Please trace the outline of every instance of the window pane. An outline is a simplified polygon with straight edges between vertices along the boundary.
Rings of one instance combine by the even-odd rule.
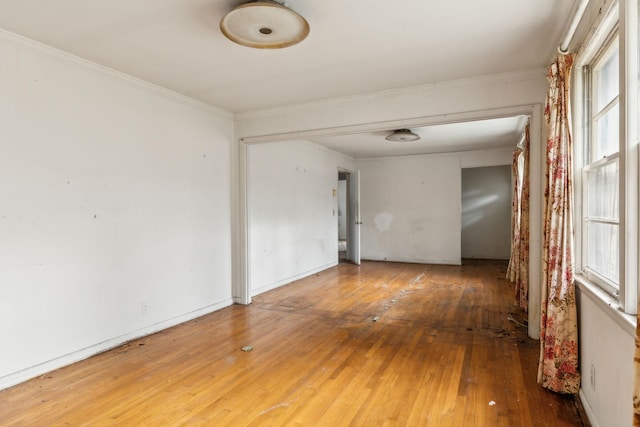
[[[593,154],[590,159],[592,161],[599,160],[606,156],[610,155],[619,151],[619,111],[618,104],[614,107],[603,116],[598,119],[595,124],[596,128],[596,140],[594,141]]]
[[[584,148],[585,162],[581,183],[582,187],[582,225],[583,251],[581,255],[582,266],[586,268],[590,277],[608,291],[612,291],[603,280],[617,288],[619,283],[619,240],[620,226],[619,181],[620,175],[617,155],[620,151],[620,113],[619,102],[620,86],[619,71],[618,36],[614,35],[607,44],[591,68],[590,93],[585,97],[590,102],[589,137]]]
[[[588,222],[587,227],[587,237],[588,241],[587,258],[587,266],[615,284],[619,284],[618,269],[618,225],[605,223],[592,222]]]
[[[618,95],[619,91],[619,58],[617,45],[616,41],[616,48],[604,58],[604,62],[601,67],[596,71],[596,86],[597,94],[596,111],[600,111]]]
[[[618,220],[619,216],[619,208],[618,195],[619,181],[618,160],[590,170],[586,173],[587,197],[586,216],[592,218],[603,218],[613,220]]]

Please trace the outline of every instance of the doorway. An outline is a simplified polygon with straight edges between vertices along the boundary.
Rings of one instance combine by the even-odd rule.
[[[360,219],[359,176],[359,172],[352,172],[340,170],[338,172],[337,198],[338,238],[338,258],[339,262],[348,261],[357,265],[361,264],[360,249],[360,229],[361,223]]]
[[[461,183],[462,187],[462,197],[461,254],[463,259],[483,259],[508,260],[510,255],[511,235],[511,168],[508,164],[499,166],[467,168],[462,169]]]
[[[348,219],[349,211],[348,176],[347,172],[342,172],[338,171],[338,187],[337,191],[338,207],[338,256],[339,262],[346,261],[347,259],[347,251],[349,243],[348,238],[348,233],[349,223]]]

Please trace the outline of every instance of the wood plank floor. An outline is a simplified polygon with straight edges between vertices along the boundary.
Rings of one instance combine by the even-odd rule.
[[[538,342],[527,338],[525,330],[507,318],[522,321],[526,315],[512,304],[512,285],[503,279],[506,266],[504,262],[468,261],[462,267],[366,262],[360,268],[346,263],[255,298],[251,306],[233,306],[179,326],[130,343],[84,361],[0,392],[0,425],[86,425],[327,426],[582,426],[573,398],[549,393],[536,384]],[[254,346],[252,351],[241,351],[247,345]]]

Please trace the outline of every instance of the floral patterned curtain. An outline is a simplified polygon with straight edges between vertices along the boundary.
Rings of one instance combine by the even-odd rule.
[[[514,186],[514,191],[512,199],[512,233],[511,255],[507,272],[507,278],[515,284],[515,304],[528,311],[528,279],[529,257],[529,139],[529,124],[527,124],[524,131],[522,145],[515,149],[513,155],[512,169]]]
[[[573,247],[573,223],[572,142],[570,128],[569,93],[569,82],[573,58],[573,54],[559,56],[549,69],[548,76],[549,86],[545,111],[547,129],[545,209],[543,231],[543,282],[542,291],[540,357],[538,375],[538,381],[546,388],[556,392],[574,394],[580,390],[580,375],[578,371],[578,337],[574,274]]]
[[[639,308],[638,315],[638,319],[636,325],[635,352],[634,360],[635,370],[635,380],[634,387],[633,404],[634,408],[633,421],[633,427],[640,427],[640,301],[638,307]]]

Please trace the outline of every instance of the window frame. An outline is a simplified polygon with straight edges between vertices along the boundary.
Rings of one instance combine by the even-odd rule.
[[[588,229],[591,224],[615,224],[618,228],[618,246],[621,240],[620,204],[618,204],[617,220],[608,218],[600,218],[589,216],[587,207],[589,203],[588,180],[587,176],[595,170],[600,170],[611,164],[618,163],[618,179],[620,179],[620,143],[616,152],[608,154],[601,158],[596,158],[597,132],[598,121],[617,106],[620,114],[620,80],[618,74],[618,87],[617,94],[597,111],[598,95],[596,82],[600,72],[615,49],[620,57],[619,29],[616,25],[606,38],[591,61],[583,67],[584,78],[583,97],[584,123],[585,129],[581,153],[582,157],[579,162],[581,178],[580,183],[581,191],[576,193],[581,195],[581,204],[582,208],[577,216],[582,238],[580,249],[581,268],[577,271],[612,296],[618,300],[620,293],[620,268],[621,254],[619,249],[617,262],[618,274],[618,282],[614,281],[587,265],[588,253],[590,246]],[[618,201],[620,200],[620,186],[618,186]]]
[[[578,106],[573,115],[575,199],[575,236],[576,240],[575,275],[577,285],[604,308],[609,308],[614,319],[619,320],[621,325],[635,325],[640,284],[638,278],[640,229],[638,209],[640,196],[639,169],[640,158],[638,140],[640,129],[638,114],[640,103],[638,73],[640,66],[638,12],[640,0],[622,1],[614,0],[603,8],[594,21],[585,40],[576,53],[572,96],[574,104]],[[618,161],[618,277],[619,281],[618,292],[604,278],[593,272],[585,271],[586,251],[586,237],[583,225],[583,212],[588,207],[584,193],[587,180],[583,170],[586,164],[585,152],[591,132],[591,82],[588,69],[596,63],[598,58],[604,54],[617,33],[619,74],[618,106],[619,122],[618,132],[619,140],[617,157],[612,155],[601,162]]]

